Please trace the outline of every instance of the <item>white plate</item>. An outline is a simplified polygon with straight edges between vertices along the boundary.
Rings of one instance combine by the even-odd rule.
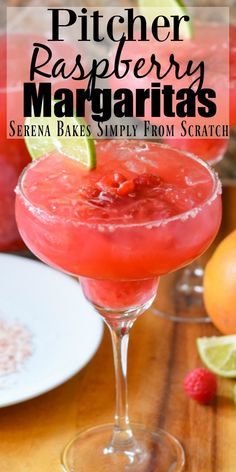
[[[101,341],[103,330],[103,325],[102,321],[92,308],[86,301],[83,296],[78,282],[72,278],[48,267],[42,263],[21,257],[5,254],[0,254],[0,318],[10,325],[15,321],[26,327],[32,335],[32,353],[26,360],[18,372],[0,376],[0,407],[14,404],[37,396],[63,383],[80,370],[91,358],[96,351]]]

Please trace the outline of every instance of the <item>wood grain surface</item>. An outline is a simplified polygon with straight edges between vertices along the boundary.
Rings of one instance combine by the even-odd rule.
[[[158,426],[166,429],[178,437],[184,446],[187,459],[185,472],[236,472],[236,450],[235,446],[236,426],[236,409],[232,400],[232,391],[233,381],[219,378],[219,394],[211,406],[201,406],[185,397],[182,386],[183,378],[187,371],[201,364],[195,345],[196,336],[212,335],[218,332],[210,325],[203,325],[178,324],[156,317],[149,311],[136,322],[131,335],[129,355],[129,391],[130,413],[133,420],[144,423],[154,430]],[[106,330],[101,346],[92,361],[76,376],[62,386],[34,400],[0,410],[0,472],[60,472],[60,454],[66,442],[80,429],[112,420],[114,404],[114,377],[110,339]],[[224,214],[221,235],[224,235],[236,227],[236,187],[226,187],[223,194]],[[167,278],[161,283],[160,294],[168,299]]]

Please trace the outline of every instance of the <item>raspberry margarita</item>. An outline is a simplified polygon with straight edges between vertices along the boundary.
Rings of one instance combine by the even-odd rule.
[[[139,425],[130,425],[128,413],[126,376],[127,366],[127,352],[129,332],[136,318],[150,306],[155,296],[159,276],[189,263],[206,249],[216,235],[221,219],[220,185],[216,174],[202,161],[164,145],[139,141],[113,141],[97,142],[97,167],[90,171],[77,161],[54,152],[33,163],[24,171],[17,189],[16,216],[20,232],[26,244],[41,259],[51,265],[79,277],[85,295],[103,317],[111,332],[113,346],[116,380],[116,404],[115,425],[102,425],[82,432],[67,445],[62,456],[62,464],[65,471],[90,470],[117,472],[132,470],[144,472],[152,468],[153,472],[181,471],[184,463],[184,455],[182,447],[176,439],[162,430],[152,432]]]
[[[17,138],[17,136],[11,138],[7,137],[10,129],[9,124],[6,120],[14,120],[15,124],[14,129],[16,130],[18,124],[21,129],[24,121],[22,106],[23,100],[23,82],[28,81],[30,63],[33,50],[33,43],[37,42],[42,44],[46,44],[46,39],[40,36],[19,34],[9,35],[7,39],[8,55],[8,65],[6,62],[6,36],[0,36],[0,61],[2,65],[0,72],[0,100],[1,104],[0,111],[0,164],[1,168],[0,181],[0,251],[15,250],[22,248],[23,244],[16,226],[14,212],[15,198],[14,191],[19,175],[23,169],[30,160],[30,157],[23,138]],[[67,57],[69,62],[74,60],[75,52],[70,44],[59,43],[53,43],[53,54],[57,57]],[[59,87],[61,79],[53,79],[53,89]],[[39,61],[46,60],[42,51],[39,55]],[[69,87],[73,90],[75,84],[70,79]],[[5,80],[8,74],[8,81]],[[41,76],[40,81],[44,80]]]
[[[193,153],[214,164],[221,159],[226,151],[228,144],[228,139],[209,139],[199,138],[197,139],[165,139],[165,142],[184,151],[194,152]],[[229,119],[229,123],[231,127],[236,125],[236,25],[230,25],[229,34],[229,80],[230,78],[229,87],[230,102]],[[213,40],[214,40],[214,29],[212,27]],[[219,59],[221,56],[219,53]],[[216,24],[215,28],[217,28]]]
[[[214,238],[219,226],[221,217],[221,204],[218,184],[212,171],[200,161],[188,155],[154,143],[119,141],[99,141],[97,145],[97,168],[89,172],[77,161],[55,153],[41,159],[30,165],[24,173],[17,191],[16,214],[19,229],[24,241],[35,254],[44,261],[67,272],[81,277],[81,281],[88,298],[98,305],[115,309],[143,304],[154,296],[158,276],[174,270],[192,261],[206,249]]]
[[[7,99],[11,96],[11,103],[13,103],[16,110],[20,108],[22,96],[22,92],[16,84],[11,84],[11,90],[7,89],[6,78],[6,36],[0,36],[0,61],[2,65],[0,72],[0,100],[1,104],[0,109],[0,164],[1,168],[0,181],[0,219],[1,223],[0,228],[0,251],[17,250],[23,246],[15,221],[14,209],[15,199],[14,191],[19,175],[30,159],[27,149],[23,140],[19,139],[11,140],[7,138],[7,125],[6,121],[7,109]],[[20,69],[18,71],[20,75]]]
[[[110,77],[110,83],[113,90],[123,87],[134,91],[141,88],[147,90],[158,81],[162,89],[167,85],[172,85],[174,90],[190,87],[194,80],[200,77],[200,69],[196,67],[204,60],[204,81],[203,88],[211,88],[216,91],[217,116],[207,119],[200,116],[188,118],[175,116],[176,105],[181,101],[173,94],[171,99],[172,107],[172,115],[164,116],[163,110],[165,106],[161,100],[161,116],[154,116],[151,102],[146,99],[143,119],[148,120],[158,128],[161,125],[175,125],[175,136],[171,138],[167,135],[163,137],[164,142],[185,151],[191,152],[208,162],[215,163],[223,157],[228,145],[228,138],[223,133],[216,137],[211,137],[208,129],[208,137],[204,138],[203,125],[221,125],[227,121],[226,106],[226,98],[229,87],[227,73],[228,56],[227,51],[227,29],[225,25],[213,24],[195,24],[193,37],[177,44],[167,40],[157,45],[151,37],[142,52],[142,56],[147,63],[153,52],[158,52],[158,58],[161,65],[162,79],[157,78],[157,72],[153,69],[148,73],[148,66],[143,67],[137,78],[134,74],[134,69],[123,78]],[[235,92],[235,43],[236,35],[233,27],[231,27],[230,44],[230,96],[232,104]],[[183,77],[177,80],[174,66],[165,77],[164,73],[168,70],[170,63],[170,54],[174,55],[175,60],[180,66],[182,76],[190,59],[194,62],[190,69],[192,75]],[[122,60],[141,57],[139,42],[127,42],[122,52]],[[231,125],[235,120],[235,106],[231,104]],[[194,124],[200,128],[198,137],[194,139],[195,135]],[[120,73],[124,73],[125,66],[120,64]],[[185,130],[181,128],[181,120],[185,120]],[[188,131],[188,125],[194,126]],[[170,100],[170,94],[168,90],[168,100]],[[151,134],[146,137],[156,137]],[[189,137],[190,132],[194,138]],[[196,108],[200,105],[196,102]]]

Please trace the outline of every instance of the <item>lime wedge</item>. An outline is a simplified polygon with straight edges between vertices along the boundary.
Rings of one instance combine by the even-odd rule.
[[[207,337],[197,338],[197,345],[199,354],[204,364],[211,370],[217,374],[224,377],[235,378],[236,376],[236,335],[231,335],[227,336]]]
[[[173,21],[170,16],[176,15],[180,17],[188,14],[187,8],[184,3],[180,0],[138,0],[139,9],[150,26],[157,15],[162,15],[168,18],[171,26]],[[180,27],[180,37],[183,39],[191,39],[193,35],[193,31],[191,18],[190,16],[190,21],[181,20]]]
[[[52,117],[34,117],[34,116],[26,118],[25,125],[29,127],[30,130],[34,129],[39,130],[40,128],[44,130],[45,134],[44,136],[37,137],[32,135],[28,136],[25,136],[25,142],[30,155],[33,160],[41,157],[55,150],[69,157],[77,160],[90,169],[96,168],[96,156],[94,140],[91,136],[87,138],[86,133],[87,125],[82,118],[72,117],[67,117],[57,118],[52,111]],[[65,131],[62,136],[58,136],[58,122],[60,119],[60,129]],[[46,128],[48,126],[50,136],[46,136]],[[54,110],[55,100],[52,103],[52,110]],[[73,136],[73,134],[79,134],[79,136]],[[80,135],[81,129],[83,136]]]

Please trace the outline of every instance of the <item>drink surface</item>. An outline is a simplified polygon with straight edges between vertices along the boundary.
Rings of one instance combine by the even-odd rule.
[[[184,154],[156,143],[135,141],[98,141],[97,146],[97,168],[91,171],[86,170],[80,163],[59,154],[52,154],[31,165],[23,176],[18,192],[16,210],[18,225],[24,240],[34,253],[45,261],[70,273],[90,277],[117,280],[148,278],[173,270],[189,262],[202,252],[210,244],[219,226],[221,215],[221,204],[214,175],[203,163]]]
[[[142,142],[105,141],[97,143],[97,166],[95,170],[89,171],[76,160],[69,159],[57,152],[46,157],[32,165],[23,182],[24,193],[28,200],[36,207],[46,212],[50,215],[78,222],[112,225],[119,225],[142,224],[159,221],[176,216],[190,210],[203,203],[211,196],[212,188],[212,176],[207,169],[194,160],[165,148],[157,148],[156,144]]]

